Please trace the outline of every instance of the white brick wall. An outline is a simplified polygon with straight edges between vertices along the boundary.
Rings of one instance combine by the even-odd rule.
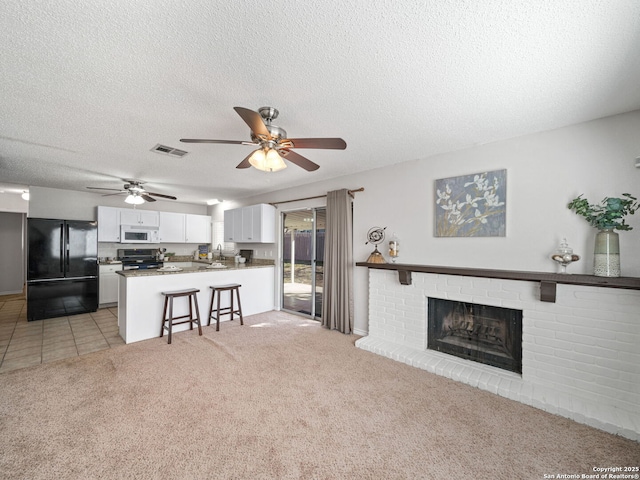
[[[539,301],[539,283],[531,282],[418,273],[412,273],[412,285],[404,286],[399,283],[397,272],[369,269],[369,335],[355,342],[358,347],[408,364],[607,431],[640,441],[640,291],[565,285],[558,285],[556,303]],[[433,297],[523,310],[523,371],[521,375],[427,349],[427,297]]]

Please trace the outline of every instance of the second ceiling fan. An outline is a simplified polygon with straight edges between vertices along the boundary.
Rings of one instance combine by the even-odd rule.
[[[252,166],[262,171],[273,172],[286,168],[283,158],[295,164],[308,171],[318,170],[319,165],[293,151],[296,148],[323,149],[336,149],[345,150],[346,142],[340,138],[287,138],[285,130],[270,123],[278,116],[278,110],[272,107],[261,107],[258,112],[242,107],[234,107],[234,109],[251,129],[251,141],[202,139],[180,139],[181,142],[190,143],[203,143],[253,145],[260,147],[247,156],[236,168],[243,169]]]

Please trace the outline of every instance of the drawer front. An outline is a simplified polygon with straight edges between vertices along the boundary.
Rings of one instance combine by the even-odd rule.
[[[114,273],[123,269],[121,264],[117,264],[115,265],[100,265],[99,268],[99,273],[101,274]]]

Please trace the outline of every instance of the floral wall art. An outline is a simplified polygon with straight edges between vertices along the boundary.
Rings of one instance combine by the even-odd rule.
[[[435,237],[502,237],[506,235],[506,169],[436,180],[435,190],[436,192]]]

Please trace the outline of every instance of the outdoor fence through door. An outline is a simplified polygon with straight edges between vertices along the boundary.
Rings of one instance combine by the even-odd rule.
[[[316,208],[287,212],[283,212],[283,237],[282,248],[283,268],[282,289],[283,295],[281,307],[285,310],[306,315],[314,318],[321,318],[322,311],[323,268],[326,208]]]

